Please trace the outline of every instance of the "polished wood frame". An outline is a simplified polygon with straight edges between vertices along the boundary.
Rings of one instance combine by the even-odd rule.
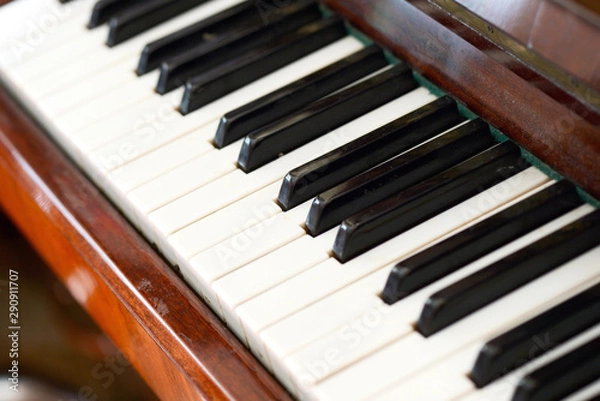
[[[103,196],[44,134],[7,92],[1,92],[0,100],[0,206],[13,221],[100,326],[126,355],[155,392],[163,399],[230,399],[245,400],[290,399],[289,395],[143,240]],[[491,24],[488,35],[477,27],[477,15],[459,18],[439,0],[323,0],[327,6],[347,17],[355,27],[387,48],[430,80],[558,171],[600,199],[600,134],[597,118],[600,114],[595,76],[574,76],[558,56],[551,60],[536,53],[535,64],[512,52],[493,30],[503,26]],[[565,82],[555,78],[553,71],[573,77]],[[508,35],[517,40],[508,28],[504,27]]]
[[[438,0],[323,0],[331,9],[343,15],[358,29],[405,61],[416,70],[540,159],[557,172],[572,181],[595,197],[600,199],[600,128],[595,116],[600,112],[600,98],[594,88],[580,83],[578,88],[561,87],[541,72],[544,66],[527,64],[497,41],[492,29],[490,34],[474,29],[463,20],[455,17],[450,9],[441,8]],[[543,60],[547,65],[564,70],[563,66],[574,61],[570,58],[565,59],[558,57],[555,61]],[[548,19],[546,33],[554,35],[555,43],[560,43],[561,30],[552,30],[553,19]],[[569,55],[581,63],[587,63],[589,53],[583,49],[578,53]],[[588,44],[592,50],[600,48],[600,39]],[[580,99],[577,91],[590,94],[587,100]],[[503,2],[493,2],[499,6]]]

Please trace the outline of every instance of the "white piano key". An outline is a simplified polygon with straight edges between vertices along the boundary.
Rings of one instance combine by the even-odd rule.
[[[461,371],[457,370],[457,366],[463,366],[471,362],[470,355],[470,351],[474,350],[476,346],[472,345],[464,352],[460,352],[438,363],[409,379],[384,390],[380,393],[371,397],[372,401],[395,401],[400,399],[408,401],[432,400],[441,401],[454,399],[473,391],[473,384],[469,378]]]
[[[287,387],[295,391],[297,387],[295,382],[285,369],[285,357],[292,353],[300,347],[310,343],[321,334],[330,332],[334,330],[338,341],[342,340],[350,343],[351,347],[360,343],[362,335],[370,332],[371,328],[378,326],[384,318],[384,314],[389,313],[389,309],[376,294],[382,289],[389,274],[390,268],[383,268],[323,299],[305,308],[267,328],[260,333],[262,343],[274,370],[285,382]],[[302,365],[310,371],[314,369],[325,371],[323,363],[337,367],[339,352],[337,348],[327,347],[321,355],[322,359],[313,359],[310,364]],[[283,338],[289,334],[290,338]]]
[[[366,332],[360,332],[360,341],[351,342],[352,332],[342,337],[344,327],[351,326],[353,322],[370,313],[370,309],[346,312],[345,308],[341,307],[337,315],[346,316],[345,322],[321,337],[316,341],[286,358],[283,369],[285,375],[302,377],[302,382],[297,384],[302,387],[307,387],[325,378],[411,332],[427,299],[430,295],[535,241],[589,212],[590,207],[583,207],[551,222],[447,276],[433,283],[402,300],[392,305],[385,305],[377,294],[383,289],[383,282],[377,289],[368,279],[364,279],[364,291],[372,296],[373,301],[382,312],[380,321]],[[339,356],[336,360],[336,365],[320,370],[318,375],[313,375],[305,369],[320,360],[328,348],[339,350]],[[318,327],[323,317],[318,308],[319,303],[312,306],[314,311],[310,317],[305,318],[311,327]],[[305,338],[296,340],[296,348],[321,334],[321,331],[312,332],[305,330]],[[285,324],[294,324],[295,317],[293,316],[279,323],[283,326],[279,334],[279,341],[282,342],[281,335],[285,330]],[[388,266],[384,270],[388,275],[392,266]],[[342,298],[344,294],[340,292],[340,304],[343,305]],[[331,297],[336,300],[339,295],[336,294]],[[278,355],[277,362],[282,358]],[[286,342],[292,342],[293,338]]]
[[[135,123],[142,115],[137,115],[129,120],[124,117],[129,109],[136,107],[147,107],[147,104],[140,101],[153,96],[159,99],[158,106],[166,104],[171,97],[161,98],[154,94],[153,88],[158,76],[157,71],[138,78],[118,88],[102,95],[90,101],[55,118],[55,126],[68,136],[86,153],[93,147],[106,142],[113,138],[117,137],[123,133],[135,128]],[[156,112],[163,110],[152,103],[149,110]],[[175,96],[172,95],[173,100],[170,102],[175,102]],[[92,142],[91,146],[87,141]]]
[[[91,12],[94,2],[93,0],[82,0],[62,5],[52,0],[41,0],[25,1],[21,0],[4,5],[0,14],[0,66],[9,69],[17,68],[35,58],[48,52],[70,43],[78,38],[87,31],[85,26]]]
[[[365,399],[387,387],[393,385],[422,370],[449,357],[455,352],[476,342],[496,335],[538,314],[586,288],[590,282],[596,282],[600,276],[596,264],[578,263],[572,261],[550,272],[505,296],[427,339],[415,331],[411,331],[399,340],[369,355],[359,362],[318,383],[314,388],[310,389],[311,397],[316,397],[322,400],[348,399]],[[411,361],[407,364],[398,363],[403,360]],[[356,381],[357,376],[361,378],[360,385]],[[377,366],[377,374],[372,370]]]
[[[195,158],[175,169],[162,175],[151,181],[129,192],[127,196],[140,212],[145,215],[157,209],[171,201],[185,195],[191,191],[231,172],[236,169],[235,161],[238,154],[235,147],[230,147],[221,151],[214,149],[207,141],[203,147],[206,153],[201,157]]]
[[[195,158],[204,154],[207,144],[212,150],[212,145],[207,139],[206,131],[216,132],[216,126],[218,122],[214,121],[201,128],[181,137],[129,162],[109,173],[109,178],[119,190],[126,193],[175,168]]]
[[[30,60],[9,70],[11,74],[18,81],[22,83],[27,90],[27,94],[39,95],[40,91],[44,92],[43,88],[34,88],[32,84],[37,81],[37,85],[44,85],[44,83],[39,84],[40,79],[49,74],[53,74],[53,71],[61,71],[63,67],[93,53],[95,49],[100,48],[108,35],[108,26],[102,26],[96,29],[91,30],[85,35],[80,35],[66,45],[59,46],[51,51],[45,52]]]
[[[215,294],[211,291],[212,282],[244,265],[253,261],[305,235],[305,231],[298,225],[295,218],[288,213],[281,213],[261,222],[193,257],[189,260],[189,265],[184,274],[190,281],[192,285],[215,311],[222,316]]]
[[[327,260],[336,234],[335,230],[331,230],[317,237],[306,235],[253,262],[246,265],[214,282],[212,287],[218,299],[223,315],[229,326],[240,338],[245,339],[245,335],[235,310],[242,303],[270,289],[309,268]]]
[[[22,0],[17,2],[13,1],[3,5],[0,15],[0,48],[10,46],[13,40],[22,39],[27,33],[28,29],[47,13],[68,15],[73,11],[72,7],[66,8],[62,8],[58,3],[45,0]]]
[[[248,174],[238,170],[173,202],[150,214],[150,221],[156,226],[157,232],[164,236],[169,235],[261,188],[281,179],[291,169],[328,151],[367,133],[374,129],[435,99],[425,88],[419,88],[408,94],[385,105],[311,142]]]
[[[280,184],[276,182],[214,213],[173,234],[168,237],[168,246],[163,246],[163,251],[168,257],[177,258],[178,262],[182,260],[186,261],[196,254],[201,252],[234,235],[258,223],[268,219],[282,212],[281,208],[274,202],[274,195],[278,191]]]
[[[172,101],[165,103],[163,99],[162,104],[142,118],[137,121],[135,129],[129,131],[115,140],[90,153],[90,158],[105,171],[109,172],[141,157],[189,133],[199,127],[197,134],[207,144],[214,148],[209,142],[215,134],[217,127],[212,114],[200,113],[191,118],[182,116],[176,108],[171,106]],[[178,105],[182,89],[166,96],[171,98]],[[131,149],[126,155],[121,154],[121,149]]]
[[[132,69],[124,68],[123,64],[118,64],[96,73],[92,79],[87,79],[81,80],[75,85],[70,85],[46,97],[39,102],[39,107],[44,113],[50,117],[55,117],[72,110],[92,100],[134,80],[139,78]]]
[[[40,0],[26,1],[20,0],[3,6],[0,18],[0,65],[5,68],[10,69],[18,68],[35,58],[61,47],[78,39],[87,30],[85,26],[94,2],[90,0],[83,0],[62,5],[54,0]]]

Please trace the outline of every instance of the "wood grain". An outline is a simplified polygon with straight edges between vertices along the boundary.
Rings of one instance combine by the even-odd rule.
[[[540,78],[534,68],[524,65],[484,36],[463,25],[450,14],[426,0],[383,0],[375,2],[364,0],[324,0],[325,4],[335,11],[346,16],[354,26],[401,58],[423,75],[542,160],[559,173],[571,180],[594,196],[600,199],[600,125],[587,121],[575,107],[569,107],[569,94],[562,92],[550,96],[538,82],[532,82],[528,79]],[[592,101],[600,103],[600,99],[592,97]]]
[[[177,400],[207,399],[212,400],[261,400],[271,399],[290,400],[289,396],[273,378],[181,281],[91,184],[80,174],[9,98],[3,91],[0,98],[0,206],[100,326],[131,361],[143,378],[162,399]]]

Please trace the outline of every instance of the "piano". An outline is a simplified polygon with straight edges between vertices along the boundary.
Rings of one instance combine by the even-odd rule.
[[[559,400],[597,400],[600,395],[600,54],[600,8],[595,1],[547,0],[480,2],[469,0],[325,0],[321,1],[163,0],[12,0],[0,7],[0,205],[76,298],[129,359],[159,398],[173,400]],[[95,399],[90,388],[80,388],[80,399]]]

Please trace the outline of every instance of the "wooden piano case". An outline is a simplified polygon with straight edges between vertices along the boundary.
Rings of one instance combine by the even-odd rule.
[[[124,353],[159,397],[171,400],[211,399],[262,400],[273,399],[284,400],[292,398],[177,276],[170,268],[29,117],[5,90],[0,95],[0,206],[100,326]],[[352,25],[408,63],[419,73],[509,136],[560,174],[570,179],[596,198],[600,198],[600,24],[598,11],[584,1],[550,0],[483,2],[471,0],[324,0],[326,6],[348,18]]]

